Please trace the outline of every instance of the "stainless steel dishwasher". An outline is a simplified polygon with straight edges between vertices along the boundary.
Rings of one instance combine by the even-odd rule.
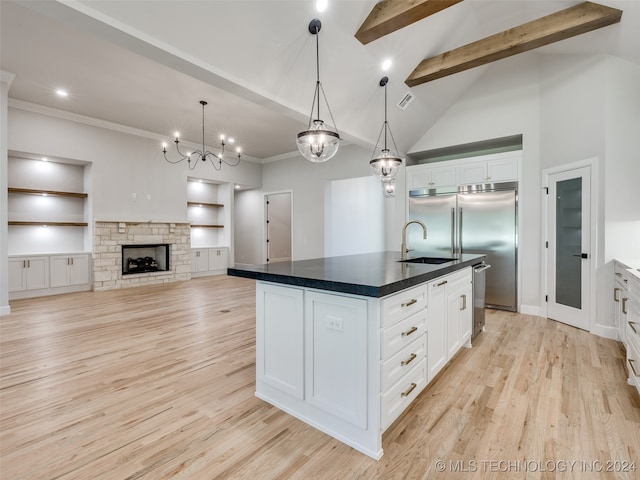
[[[485,271],[492,267],[483,261],[482,262],[473,266],[473,277],[472,281],[473,287],[473,326],[472,339],[476,337],[483,329],[485,322],[485,289],[486,285],[485,280]]]

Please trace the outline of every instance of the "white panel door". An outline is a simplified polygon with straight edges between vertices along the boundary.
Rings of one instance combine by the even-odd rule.
[[[589,166],[548,175],[548,200],[547,204],[548,238],[547,273],[548,305],[547,317],[586,330],[590,330],[590,307],[592,295],[591,286],[591,194],[590,167]]]

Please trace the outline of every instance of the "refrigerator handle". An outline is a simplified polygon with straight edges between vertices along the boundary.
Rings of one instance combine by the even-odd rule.
[[[455,209],[453,206],[451,209],[451,240],[450,244],[451,246],[450,251],[451,249],[451,255],[454,256],[456,255],[455,231]]]
[[[463,220],[463,211],[462,207],[459,207],[458,228],[458,244],[459,254],[461,255],[463,252],[462,236]]]

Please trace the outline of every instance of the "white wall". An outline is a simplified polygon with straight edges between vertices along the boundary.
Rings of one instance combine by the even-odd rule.
[[[292,256],[293,260],[298,260],[323,257],[325,253],[325,233],[324,229],[325,209],[325,186],[327,181],[370,176],[369,162],[372,152],[355,145],[347,145],[343,144],[334,158],[321,164],[312,163],[297,155],[291,158],[263,165],[263,191],[268,192],[293,190],[293,235]],[[404,219],[404,196],[400,193],[394,198],[384,200],[387,213],[385,238],[400,238],[402,223]],[[385,249],[399,251],[400,244],[398,240],[397,244],[386,245]]]
[[[371,175],[365,177],[328,181],[325,190],[325,256],[329,257],[336,256],[385,251],[385,199],[383,195],[380,180]]]
[[[8,154],[7,150],[8,138],[8,92],[12,81],[15,76],[8,72],[0,71],[0,316],[10,314],[10,309],[8,295],[8,228],[7,224],[8,218],[7,202],[8,198],[7,187],[7,172]]]
[[[263,203],[262,202],[263,195],[261,190],[255,189],[251,190],[241,190],[235,192],[234,226],[235,238],[234,244],[235,248],[235,264],[258,264],[263,263],[262,256],[262,239],[263,235],[262,212]]]

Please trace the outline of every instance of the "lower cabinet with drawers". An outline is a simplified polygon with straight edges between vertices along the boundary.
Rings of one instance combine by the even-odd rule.
[[[629,287],[627,295],[628,300],[625,305],[626,323],[625,341],[627,354],[627,366],[629,377],[629,383],[635,386],[640,395],[640,275],[633,274],[629,276]]]
[[[382,456],[382,434],[411,404],[437,372],[464,346],[469,347],[472,327],[471,268],[467,267],[434,280],[379,299],[259,280],[256,289],[256,396],[377,460]],[[444,356],[443,362],[431,355],[432,344],[437,344],[436,353]],[[437,369],[430,368],[436,362],[440,364]],[[437,302],[432,311],[430,301]],[[430,294],[437,289],[438,295]]]

